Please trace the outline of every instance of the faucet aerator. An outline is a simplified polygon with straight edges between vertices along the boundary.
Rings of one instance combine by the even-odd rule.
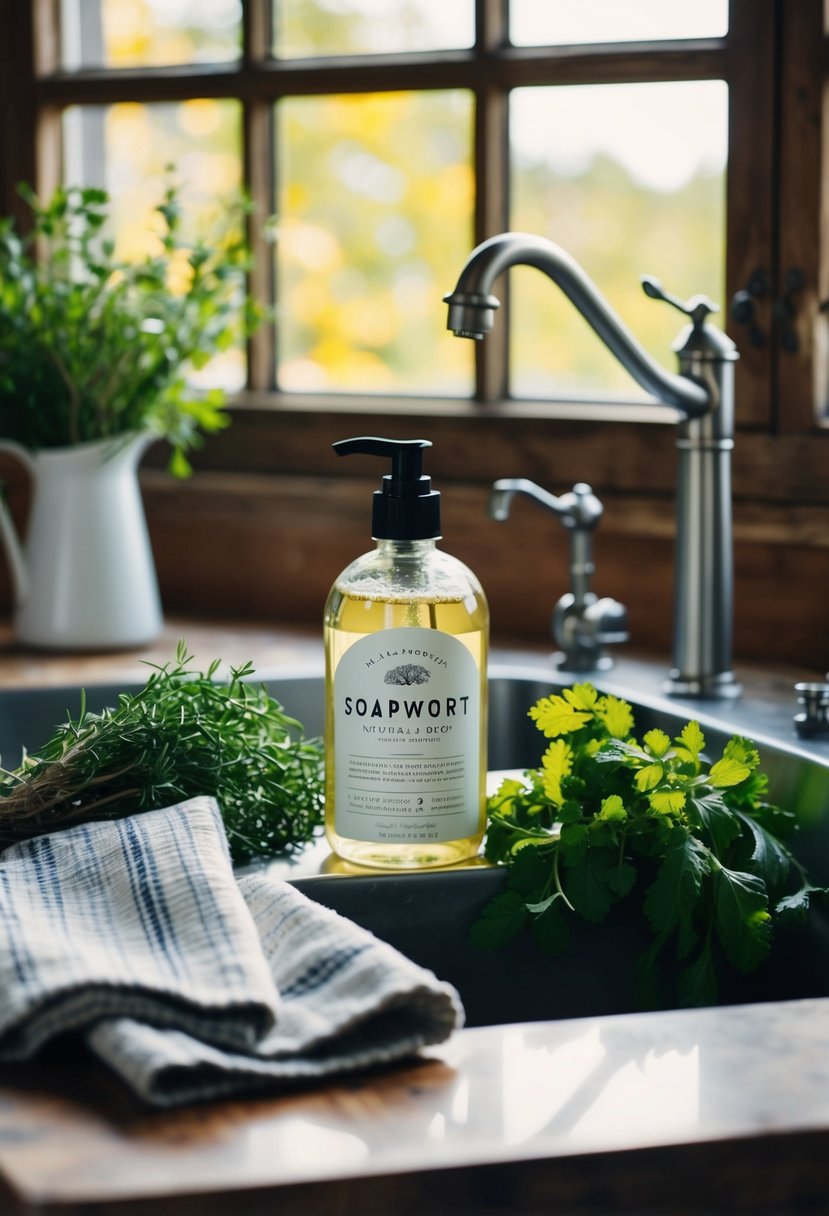
[[[500,305],[498,299],[490,294],[468,293],[456,291],[443,297],[444,301],[448,306],[447,327],[455,336],[481,341],[494,327],[494,312]]]

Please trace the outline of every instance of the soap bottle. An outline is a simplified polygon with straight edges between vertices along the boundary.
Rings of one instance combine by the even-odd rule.
[[[440,495],[422,473],[423,453],[431,441],[360,437],[333,444],[338,456],[363,453],[391,458],[391,468],[373,499],[372,532],[376,547],[350,564],[333,585],[326,604],[324,622],[326,662],[326,834],[333,851],[346,861],[381,869],[419,869],[454,864],[477,854],[485,826],[486,771],[488,606],[479,581],[462,562],[435,547],[440,535]]]

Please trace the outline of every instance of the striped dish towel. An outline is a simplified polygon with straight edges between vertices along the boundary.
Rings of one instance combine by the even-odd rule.
[[[0,1060],[30,1059],[48,1040],[68,1030],[82,1033],[89,1047],[149,1103],[163,1107],[396,1061],[447,1038],[464,1018],[456,991],[364,930],[263,872],[233,874],[219,810],[212,798],[196,798],[171,807],[121,820],[80,825],[11,846],[0,857]]]

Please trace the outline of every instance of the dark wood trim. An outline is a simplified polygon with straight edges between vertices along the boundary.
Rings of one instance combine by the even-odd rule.
[[[506,402],[483,412],[470,402],[398,401],[388,408],[383,402],[344,404],[338,409],[273,410],[241,407],[233,409],[233,426],[208,440],[204,449],[193,456],[197,468],[207,471],[361,477],[373,474],[371,461],[360,459],[336,463],[329,447],[334,441],[369,429],[403,439],[417,430],[435,443],[429,455],[430,473],[445,482],[489,481],[504,476],[527,476],[558,493],[577,480],[586,480],[600,493],[673,493],[676,478],[675,431],[673,425],[624,421],[611,406],[602,421],[550,417]],[[776,436],[751,429],[737,434],[732,463],[735,499],[779,504],[829,505],[829,431],[816,429]],[[159,444],[149,459],[158,466],[164,462],[164,448]]]
[[[36,102],[33,76],[34,46],[32,9],[29,4],[22,5],[12,0],[0,0],[0,28],[3,32],[0,42],[0,196],[4,204],[3,214],[13,216],[24,230],[29,224],[29,210],[17,193],[17,184],[23,181],[31,183],[36,180],[35,138],[21,138],[21,132],[34,132],[36,123]]]
[[[50,74],[37,80],[37,94],[40,105],[107,104],[120,100],[145,102],[181,99],[196,96],[276,99],[290,95],[418,89],[475,88],[484,72],[487,79],[503,88],[552,83],[615,83],[666,80],[714,79],[730,74],[732,56],[722,40],[690,41],[636,44],[598,48],[501,48],[479,56],[474,49],[420,54],[361,56],[312,60],[263,60],[240,63],[120,69],[91,69]]]
[[[742,49],[742,54],[733,56],[733,73],[729,83],[729,158],[726,178],[728,223],[726,258],[726,296],[718,322],[727,329],[739,347],[740,359],[735,370],[736,407],[739,424],[768,428],[772,422],[772,389],[775,358],[772,309],[774,272],[776,135],[775,130],[777,103],[775,80],[775,4],[757,5],[756,0],[731,0],[729,39],[733,47]],[[763,337],[763,346],[752,345],[748,329],[732,320],[730,303],[735,294],[763,275],[768,281],[767,293],[754,299],[755,322]]]
[[[774,297],[780,314],[775,333],[780,401],[779,425],[783,431],[802,430],[814,425],[818,410],[825,413],[829,389],[829,318],[820,303],[827,298],[821,286],[829,283],[829,244],[824,223],[827,203],[826,110],[825,62],[827,53],[823,0],[801,0],[796,4],[782,4],[781,127],[779,181],[779,247]],[[793,275],[803,275],[802,288],[790,294]],[[787,299],[795,313],[789,319]]]

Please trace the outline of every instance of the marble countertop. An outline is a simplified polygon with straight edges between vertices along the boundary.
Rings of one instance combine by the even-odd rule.
[[[466,1028],[413,1064],[279,1096],[219,1102],[168,1114],[138,1108],[103,1071],[63,1055],[0,1070],[0,1207],[19,1215],[101,1213],[219,1216],[223,1213],[532,1213],[539,1212],[790,1213],[826,1210],[829,1182],[829,1000],[803,1000],[713,1009]],[[182,632],[199,658],[223,657],[233,664],[252,657],[261,671],[305,671],[320,664],[316,638],[263,629],[171,622],[161,640],[143,655],[53,657],[21,653],[0,638],[0,687],[131,681],[142,678],[141,657],[165,662]],[[753,672],[751,692],[789,715],[791,678],[815,678],[812,673]],[[528,657],[524,650],[503,655],[511,662]],[[645,663],[644,677],[656,679],[654,664]],[[632,674],[619,667],[621,685]]]

